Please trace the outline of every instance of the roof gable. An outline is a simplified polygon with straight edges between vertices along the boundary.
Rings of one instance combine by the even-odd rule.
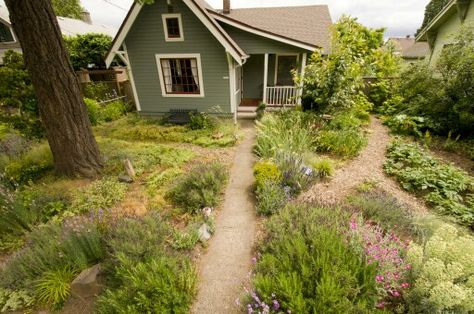
[[[279,41],[305,49],[312,50],[319,48],[323,49],[323,52],[328,52],[330,47],[330,29],[332,22],[328,6],[326,5],[314,5],[312,6],[272,7],[260,8],[234,9],[228,14],[224,14],[220,11],[210,10],[211,14],[219,21],[252,33]]]
[[[246,53],[240,48],[215,20],[211,17],[206,8],[208,6],[206,2],[202,0],[182,0],[189,8],[207,28],[211,33],[223,46],[239,64],[242,64],[242,60],[248,57]],[[110,66],[116,54],[119,50],[125,39],[130,29],[134,23],[140,12],[144,7],[145,5],[135,2],[132,6],[119,31],[113,42],[112,46],[106,58],[106,65]]]

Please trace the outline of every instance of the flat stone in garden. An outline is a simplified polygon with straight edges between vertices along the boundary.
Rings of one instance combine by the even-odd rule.
[[[202,224],[198,231],[199,236],[199,240],[204,243],[205,242],[207,242],[211,237],[212,236],[210,232],[210,227],[206,224]]]
[[[73,297],[77,297],[83,299],[91,297],[100,293],[102,289],[98,281],[100,272],[100,263],[92,267],[85,270],[81,272],[71,284],[71,293]]]
[[[125,183],[129,183],[129,184],[134,182],[133,178],[129,176],[125,175],[121,175],[121,177],[120,175],[118,179],[119,181],[120,182]]]

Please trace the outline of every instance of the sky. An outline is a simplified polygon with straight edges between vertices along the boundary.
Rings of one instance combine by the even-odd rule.
[[[365,25],[376,28],[383,27],[387,28],[386,37],[403,37],[407,35],[413,35],[421,25],[423,19],[425,6],[430,0],[231,0],[231,4],[233,8],[278,6],[301,5],[328,4],[334,22],[342,15],[347,14],[359,18],[359,21]],[[82,4],[91,14],[93,20],[100,23],[118,27],[123,20],[133,0],[81,0]],[[222,0],[206,0],[215,8],[222,8]]]

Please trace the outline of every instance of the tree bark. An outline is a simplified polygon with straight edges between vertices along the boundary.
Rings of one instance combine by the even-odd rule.
[[[53,155],[55,169],[60,174],[70,176],[95,177],[103,166],[99,149],[92,132],[92,128],[88,117],[87,108],[82,98],[79,82],[75,74],[69,59],[58,23],[51,4],[50,0],[6,0],[5,2],[8,7],[13,28],[21,44],[26,67],[29,71],[34,89],[39,101],[40,116],[45,127],[48,140]]]

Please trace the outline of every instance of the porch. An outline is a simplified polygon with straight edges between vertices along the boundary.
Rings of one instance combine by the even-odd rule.
[[[294,81],[293,74],[295,72],[299,75],[304,75],[304,71],[307,61],[307,52],[298,53],[276,54],[277,53],[253,54],[248,58],[243,66],[236,68],[236,90],[235,88],[236,103],[239,111],[248,111],[258,106],[261,102],[266,103],[268,108],[280,108],[290,106],[295,106],[301,104],[301,98],[302,86],[297,86]]]

